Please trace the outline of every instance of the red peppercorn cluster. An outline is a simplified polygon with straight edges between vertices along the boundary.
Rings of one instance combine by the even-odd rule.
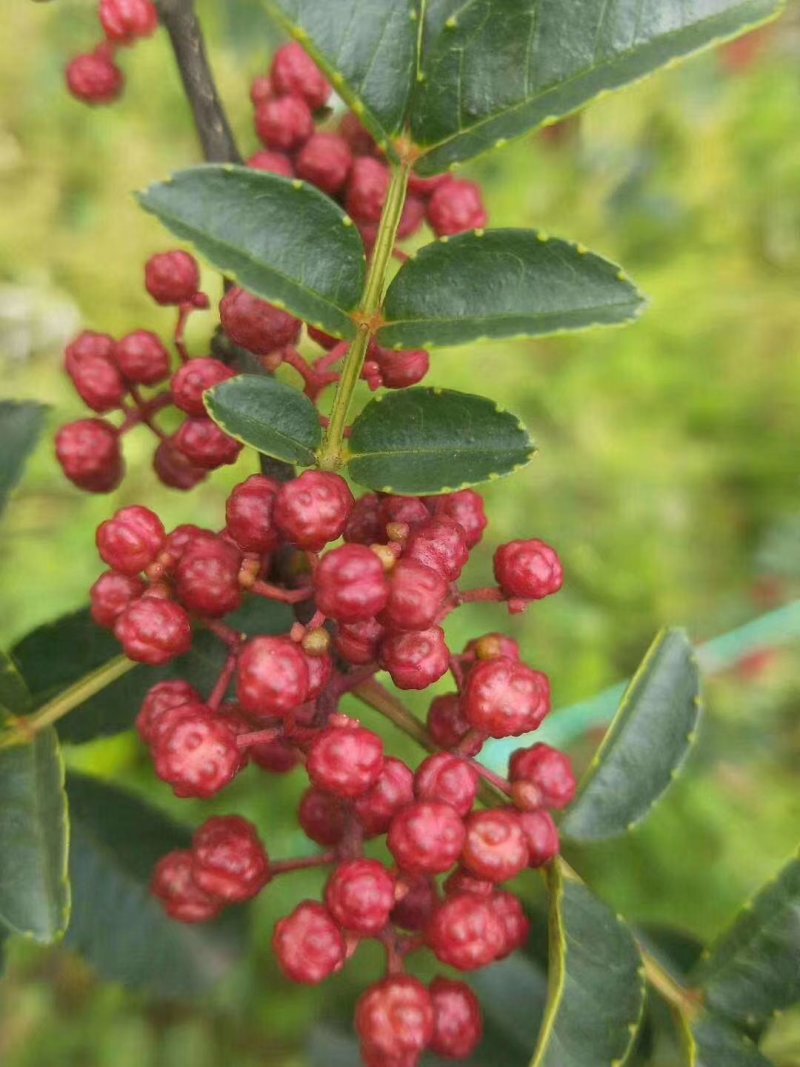
[[[117,50],[134,45],[142,39],[152,36],[158,27],[159,22],[157,10],[152,0],[99,0],[98,14],[104,37],[93,51],[75,57],[66,68],[66,81],[69,92],[77,99],[89,105],[106,105],[115,102],[122,94],[124,87],[124,76],[116,61]]]

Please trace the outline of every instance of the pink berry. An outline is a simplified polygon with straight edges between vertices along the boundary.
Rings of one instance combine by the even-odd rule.
[[[315,63],[298,43],[293,42],[281,47],[274,56],[270,73],[272,86],[276,94],[281,96],[294,95],[302,97],[313,111],[319,110],[325,106],[332,92],[331,87]]]
[[[429,1048],[432,1052],[449,1059],[466,1059],[476,1050],[483,1037],[483,1021],[479,1002],[474,992],[464,983],[437,976],[431,984],[430,992],[434,1013],[434,1028]]]
[[[453,493],[435,498],[434,509],[434,515],[447,517],[460,525],[464,533],[466,542],[468,548],[474,548],[481,540],[488,521],[485,511],[483,498],[473,490],[466,489]]]
[[[187,850],[177,850],[169,853],[161,859],[156,867],[151,884],[151,892],[161,901],[167,914],[174,920],[186,923],[206,922],[215,918],[220,912],[223,906],[221,902],[210,897],[195,884],[192,878],[192,854]]]
[[[159,732],[153,746],[154,764],[157,776],[172,786],[176,796],[208,799],[221,791],[235,778],[243,764],[235,733],[221,717],[211,717],[204,705],[190,707],[190,713],[183,709],[180,716],[171,722],[169,727]]]
[[[342,969],[345,958],[345,942],[340,929],[327,909],[319,903],[307,901],[300,904],[291,915],[278,922],[273,939],[273,947],[278,961],[285,974],[295,982],[312,985],[317,985]]]
[[[247,164],[250,168],[264,172],[287,178],[294,178],[295,172],[291,159],[283,153],[269,150],[261,150],[248,159]]]
[[[198,292],[200,284],[200,274],[197,262],[193,256],[180,250],[153,255],[145,264],[145,286],[148,292],[157,303],[166,306],[191,303]]]
[[[444,516],[432,519],[412,533],[407,546],[405,555],[440,572],[447,581],[457,581],[469,557],[469,550],[465,532],[458,522]]]
[[[368,545],[386,540],[385,522],[382,517],[382,508],[380,499],[374,494],[367,494],[356,500],[343,533],[346,542]]]
[[[118,617],[132,602],[142,595],[145,589],[145,585],[141,578],[112,570],[106,572],[95,582],[90,591],[91,613],[95,623],[107,629],[112,629]]]
[[[440,874],[450,869],[459,858],[465,839],[465,830],[461,817],[450,805],[438,802],[416,802],[401,810],[394,818],[388,833],[387,844],[398,865],[405,871],[414,874]]]
[[[447,694],[434,699],[429,708],[427,720],[427,728],[436,744],[442,749],[451,749],[461,745],[463,740],[473,727],[466,718],[458,694]],[[476,739],[475,743],[466,750],[461,749],[464,755],[475,756],[481,748],[481,739]]]
[[[426,931],[426,941],[440,962],[462,971],[469,971],[479,969],[493,962],[504,947],[505,937],[503,927],[489,900],[473,893],[455,894],[445,900],[436,911]]]
[[[70,357],[70,349],[67,348],[66,368],[80,397],[89,408],[98,413],[102,414],[119,408],[127,392],[127,386],[112,358],[102,355],[84,355],[79,358]]]
[[[466,823],[466,839],[463,852],[463,864],[480,878],[499,884],[513,879],[527,867],[529,860],[527,838],[521,826],[516,812],[509,810],[493,810],[471,814]]]
[[[279,535],[274,523],[274,504],[280,485],[277,481],[260,475],[254,475],[233,489],[226,505],[226,528],[228,533],[244,551],[262,554],[270,552],[278,547]]]
[[[307,332],[310,339],[328,352],[341,343],[339,339],[312,325],[307,324]]]
[[[429,993],[420,981],[407,975],[398,975],[387,978],[368,989],[361,997],[356,1007],[355,1026],[370,1064],[407,1063],[412,1066],[430,1041],[434,1029],[433,1007]]]
[[[301,650],[294,642],[282,637],[256,637],[247,643],[239,656],[238,671],[238,695],[242,708],[247,712],[258,717],[283,717],[307,700],[309,677],[306,658]]]
[[[545,811],[521,812],[518,817],[520,825],[526,837],[529,851],[529,866],[536,868],[549,864],[560,853],[560,844],[558,830],[550,814]]]
[[[423,200],[411,194],[407,197],[397,232],[398,240],[405,240],[412,236],[420,230],[425,222],[426,212],[426,206]]]
[[[165,439],[160,442],[153,459],[153,468],[160,481],[167,487],[182,491],[189,491],[208,477],[208,471],[196,466],[176,447],[171,439]]]
[[[427,206],[427,218],[437,236],[452,236],[468,231],[485,227],[488,221],[488,215],[483,204],[480,187],[472,182],[452,179],[439,185],[432,194]]]
[[[386,606],[389,595],[389,588],[383,566],[377,555],[363,545],[347,544],[326,554],[320,562],[314,574],[314,584],[316,603],[319,610],[329,617],[341,622],[350,624],[365,621],[375,616]]]
[[[557,553],[549,545],[537,540],[511,542],[498,548],[493,559],[495,576],[502,590],[507,596],[531,600],[537,600],[558,592],[563,585],[563,569]]]
[[[124,465],[120,450],[118,431],[113,426],[101,419],[85,419],[61,427],[56,437],[56,455],[66,477],[78,487],[90,492],[103,493],[110,492],[118,486],[124,474]]]
[[[286,312],[240,288],[234,287],[229,290],[220,303],[220,316],[223,329],[234,343],[257,355],[268,355],[276,350],[295,343],[299,337],[301,322]]]
[[[257,76],[251,84],[250,93],[250,98],[253,105],[257,106],[275,95],[272,86],[270,78],[266,76]]]
[[[418,769],[414,778],[414,793],[419,800],[437,802],[449,804],[463,818],[467,816],[473,807],[477,794],[480,780],[476,770],[462,758],[446,753],[438,753],[427,758]]]
[[[119,45],[132,45],[139,39],[151,36],[158,27],[158,12],[152,0],[99,0],[99,17],[107,38]]]
[[[114,353],[116,362],[121,372],[128,381],[138,384],[154,385],[166,379],[170,372],[170,354],[159,338],[152,331],[138,330],[128,335],[116,343]]]
[[[428,351],[421,350],[392,351],[373,344],[370,349],[368,358],[376,364],[382,386],[391,389],[403,389],[417,384],[424,379],[430,369],[430,359]]]
[[[202,470],[214,470],[221,466],[231,464],[236,461],[243,446],[240,442],[229,436],[215,423],[208,417],[192,417],[185,421],[173,438],[174,447],[186,457],[193,466]]]
[[[167,711],[191,705],[199,705],[203,707],[200,695],[193,686],[182,680],[159,682],[149,690],[136,720],[137,731],[144,744],[151,745],[159,731],[160,722]]]
[[[173,573],[175,566],[189,546],[198,538],[211,535],[211,531],[203,529],[193,524],[182,524],[168,534],[164,548],[159,559],[168,573]]]
[[[499,960],[505,958],[523,947],[527,943],[530,932],[531,925],[518,898],[510,893],[506,892],[495,892],[489,900],[490,905],[503,930],[504,942],[496,957]]]
[[[521,735],[537,729],[550,711],[551,702],[549,681],[547,676],[513,660],[502,657],[496,659],[481,661],[469,672],[462,697],[465,715],[475,728],[495,738]]]
[[[367,131],[358,118],[353,112],[349,112],[342,118],[339,128],[340,135],[345,139],[354,155],[367,156],[375,154],[377,150],[376,144],[371,134]]]
[[[297,749],[287,742],[281,739],[248,746],[247,754],[252,761],[264,771],[273,774],[286,774],[295,769],[299,763],[299,755]]]
[[[438,175],[433,177],[425,178],[412,173],[409,179],[409,191],[414,195],[427,200],[437,188],[447,182],[453,180],[449,174]]]
[[[328,543],[340,537],[345,527],[354,503],[354,498],[346,482],[336,474],[317,471],[306,471],[298,478],[283,485],[277,495],[274,514],[276,525],[287,541],[302,548],[318,551]]]
[[[511,757],[509,767],[509,777],[513,783],[521,783],[525,785],[526,807],[542,807],[559,810],[568,806],[576,795],[576,781],[570,758],[563,753],[545,744],[537,744],[528,749],[518,750]]]
[[[339,625],[334,638],[334,645],[339,655],[349,663],[355,665],[365,665],[377,661],[380,644],[385,634],[384,628],[373,618],[362,622],[348,625]]]
[[[449,875],[444,884],[445,893],[448,897],[463,893],[473,893],[486,898],[492,897],[496,889],[495,883],[479,878],[474,874],[459,866]]]
[[[421,498],[417,497],[393,495],[386,495],[381,498],[381,516],[384,524],[401,524],[408,527],[412,531],[424,526],[430,521],[430,511]]]
[[[403,690],[421,690],[427,688],[447,673],[449,666],[449,653],[442,628],[435,626],[425,630],[394,634],[384,639],[380,647],[379,661],[382,667],[388,671],[395,685]]]
[[[378,781],[367,791],[354,801],[354,811],[367,837],[374,837],[387,832],[395,815],[414,800],[413,782],[414,776],[408,765],[397,759],[386,757]]]
[[[360,223],[378,223],[387,197],[391,178],[389,169],[385,164],[371,157],[364,156],[354,160],[347,189],[346,206],[348,212],[354,220]]]
[[[380,622],[392,631],[413,631],[426,630],[434,625],[442,612],[449,591],[448,584],[439,572],[413,559],[400,559],[390,573],[388,587],[388,601],[380,616]]]
[[[414,879],[404,875],[398,882],[396,894],[399,898],[391,914],[391,921],[402,929],[419,932],[426,928],[439,902],[435,880],[427,875]]]
[[[113,361],[115,341],[110,335],[87,330],[82,332],[65,348],[65,367],[68,373],[72,374],[74,367],[78,366],[86,359],[101,358],[109,362]]]
[[[345,831],[346,823],[346,811],[340,798],[318,789],[310,788],[304,795],[300,803],[298,817],[302,829],[311,840],[325,847],[331,847],[339,844]]]
[[[96,542],[101,558],[112,568],[124,574],[135,575],[145,570],[157,557],[166,542],[166,532],[158,516],[147,508],[139,506],[131,506],[120,510],[111,518],[100,525],[96,533]]]
[[[395,901],[395,886],[394,879],[385,867],[377,861],[368,859],[356,859],[339,864],[328,882],[325,894],[325,902],[334,919],[345,929],[365,937],[377,936],[386,926]]]
[[[122,72],[114,62],[111,54],[102,47],[94,52],[78,56],[69,63],[66,73],[66,79],[69,92],[81,102],[95,106],[111,104],[119,98],[124,88],[124,77]]]
[[[210,896],[228,903],[242,903],[256,896],[270,879],[269,858],[252,823],[238,816],[210,818],[194,835],[192,849],[192,877],[195,884]]]
[[[296,171],[298,177],[313,184],[331,197],[339,193],[346,183],[353,160],[352,154],[345,140],[336,134],[328,133],[316,133],[310,137],[297,156]]]
[[[275,151],[290,152],[297,150],[310,138],[314,130],[313,115],[304,99],[299,96],[284,96],[268,99],[257,105],[255,116],[256,131],[259,137],[268,148]]]
[[[242,559],[241,552],[223,538],[205,534],[195,538],[182,554],[175,569],[175,590],[178,600],[192,613],[210,618],[218,618],[238,609],[242,602],[242,594],[239,582],[239,575]]]
[[[148,596],[144,596],[133,603],[120,614],[115,625],[114,632],[128,658],[153,666],[160,666],[187,653],[192,646],[192,627],[188,616],[183,608],[171,601]]]
[[[373,787],[379,779],[384,765],[383,744],[377,735],[357,725],[329,727],[316,737],[311,747],[307,763],[308,774],[314,785],[339,797],[353,799],[365,793]]]
[[[204,392],[235,376],[235,372],[216,359],[210,357],[193,359],[186,363],[173,375],[171,386],[173,401],[177,407],[192,416],[204,416],[206,412],[203,400]]]

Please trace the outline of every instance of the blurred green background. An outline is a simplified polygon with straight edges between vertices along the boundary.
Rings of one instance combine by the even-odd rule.
[[[792,6],[785,18],[751,44],[701,57],[597,103],[554,135],[528,138],[472,166],[470,174],[483,182],[493,224],[534,226],[581,242],[621,262],[652,302],[634,326],[533,343],[495,344],[435,353],[430,383],[487,393],[521,414],[541,450],[529,469],[486,490],[493,528],[472,567],[486,573],[494,545],[515,536],[539,536],[558,546],[569,577],[563,594],[510,623],[532,665],[550,673],[559,707],[577,701],[630,674],[660,625],[684,624],[698,641],[712,637],[800,594],[800,504],[797,496],[800,413],[800,90],[800,19]],[[37,452],[0,531],[0,637],[5,645],[43,620],[82,605],[99,568],[92,530],[113,508],[145,502],[170,522],[219,525],[226,491],[247,472],[248,459],[187,497],[158,488],[149,468],[150,439],[127,438],[128,478],[111,499],[82,496],[62,479],[52,459],[52,434],[82,410],[60,369],[62,344],[82,326],[118,334],[139,326],[168,332],[172,316],[145,299],[141,264],[172,241],[134,202],[131,192],[197,159],[197,149],[164,34],[121,57],[129,87],[120,106],[90,112],[67,97],[62,82],[64,63],[98,36],[92,4],[61,0],[51,5],[6,4],[0,60],[0,396],[42,400],[52,405],[48,439]],[[703,938],[711,936],[795,847],[800,815],[800,671],[791,646],[754,656],[707,684],[708,708],[700,744],[680,782],[646,826],[624,841],[573,858],[607,900],[635,920],[671,923]],[[378,962],[374,956],[321,992],[289,988],[269,961],[269,937],[274,920],[320,884],[311,874],[272,887],[255,909],[253,956],[203,1005],[159,1005],[103,982],[67,952],[11,943],[7,978],[0,983],[0,1062],[11,1067],[200,1067],[307,1064],[304,1042],[313,1021],[338,1014]],[[256,149],[247,93],[278,39],[254,0],[201,4],[220,85],[245,153]],[[256,819],[276,857],[303,848],[291,815],[303,782],[259,778],[248,772],[216,807],[240,810]],[[128,737],[69,753],[70,763],[138,790],[191,824],[208,814],[207,806],[176,802],[153,778],[139,747]],[[469,608],[449,628],[454,645],[507,621],[489,608]],[[788,1020],[769,1039],[779,1067],[800,1065],[800,1027]],[[200,314],[190,341],[201,354],[214,316]],[[579,762],[598,740],[593,734],[575,746]]]

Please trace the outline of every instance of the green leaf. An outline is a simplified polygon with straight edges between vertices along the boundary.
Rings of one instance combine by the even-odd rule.
[[[11,491],[20,479],[27,457],[35,446],[42,432],[47,408],[39,403],[0,401],[0,514],[4,509]]]
[[[315,453],[323,438],[318,413],[312,402],[300,391],[268,376],[240,375],[205,393],[205,405],[209,414],[227,434],[265,454],[278,459],[303,466],[312,466],[315,461]]]
[[[16,665],[10,657],[0,650],[0,723],[5,717],[22,715],[29,710],[31,699],[30,693]]]
[[[469,233],[429,244],[401,268],[388,289],[384,311],[388,324],[379,332],[378,342],[386,347],[409,348],[463,344],[490,338],[536,337],[599,325],[620,324],[636,316],[645,304],[642,297],[618,266],[579,247],[531,230],[504,229]]]
[[[139,194],[140,203],[178,237],[190,242],[205,259],[244,288],[339,338],[353,338],[356,330],[350,315],[356,308],[364,287],[366,262],[363,245],[354,224],[334,202],[312,186],[243,167],[216,165],[185,170]]]
[[[51,942],[65,930],[69,914],[70,894],[67,876],[68,822],[63,763],[55,730],[47,727],[33,741],[0,750],[0,919],[14,931],[27,934],[42,942]]]
[[[70,870],[74,891],[72,919],[64,943],[84,957],[101,976],[135,989],[145,989],[163,997],[197,996],[214,986],[243,952],[241,915],[231,911],[228,921],[192,927],[170,920],[148,889],[157,860],[175,848],[187,848],[191,835],[158,811],[126,793],[86,777],[70,773],[68,787],[73,824]]]
[[[622,834],[643,820],[677,775],[695,739],[700,707],[698,665],[688,638],[681,630],[664,630],[656,638],[631,682],[608,732],[584,778],[576,801],[561,824],[563,833],[574,840],[586,842],[603,840]]]
[[[752,901],[747,904],[728,931],[706,954],[693,976],[693,982],[704,989],[707,1004],[720,1014],[751,1027],[769,1020],[775,1012],[785,1009],[800,1001],[800,856],[796,855],[773,880],[766,884]]]
[[[449,492],[506,475],[528,463],[536,448],[517,417],[501,409],[490,399],[447,390],[418,387],[382,395],[370,402],[355,421],[349,444],[349,473],[356,482],[375,490],[405,494],[421,495]]]
[[[386,150],[389,136],[399,132],[403,125],[416,70],[416,56],[419,25],[416,0],[302,0],[265,0],[267,9],[303,46],[325,72],[337,91]]]
[[[422,174],[438,173],[538,126],[564,117],[604,91],[617,89],[674,60],[721,40],[737,35],[779,13],[781,0],[644,0],[634,5],[628,0],[428,0],[426,11],[421,76],[411,103],[412,137],[427,153],[417,166]]]
[[[549,871],[550,906],[549,1000],[537,1047],[531,1067],[610,1067],[623,1063],[636,1034],[644,1007],[644,973],[641,959],[633,937],[624,922],[582,884],[565,876],[561,864],[557,863]]]
[[[690,1067],[773,1067],[772,1061],[763,1056],[752,1041],[712,1014],[704,1013],[684,1031]]]

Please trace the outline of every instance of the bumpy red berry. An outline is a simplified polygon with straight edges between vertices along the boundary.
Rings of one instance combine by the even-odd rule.
[[[495,884],[479,877],[462,867],[458,867],[449,875],[444,884],[445,893],[448,897],[462,893],[473,893],[486,898],[493,896],[496,888]]]
[[[255,764],[268,773],[277,774],[285,774],[290,772],[298,766],[299,756],[297,749],[287,742],[280,738],[270,742],[249,745],[247,749],[247,755]]]
[[[67,86],[72,95],[84,103],[97,106],[110,104],[119,98],[124,88],[124,75],[118,66],[114,63],[112,55],[104,48],[99,48],[95,52],[78,56],[69,63],[66,73]]]
[[[118,45],[131,45],[139,39],[151,36],[158,28],[158,12],[152,0],[100,0],[99,9],[99,17],[105,33],[108,39]]]
[[[359,223],[378,223],[388,194],[391,177],[388,167],[383,163],[371,157],[363,156],[353,162],[347,190],[346,205],[348,213]]]
[[[354,504],[354,498],[346,482],[337,474],[315,471],[306,471],[299,477],[282,486],[276,499],[274,516],[277,527],[289,542],[303,548],[315,551],[341,536]]]
[[[520,799],[524,798],[524,808],[542,807],[560,810],[569,805],[575,797],[576,781],[569,756],[545,744],[537,744],[530,748],[516,751],[512,756],[509,765],[509,776],[512,782],[520,786]]]
[[[529,861],[527,838],[521,826],[516,812],[508,810],[494,810],[474,813],[468,819],[466,825],[466,838],[462,857],[464,865],[480,878],[499,884],[512,879],[525,869]]]
[[[497,960],[505,958],[525,945],[530,934],[531,924],[524,912],[519,898],[508,892],[496,892],[489,898],[489,903],[501,925],[504,937],[503,945],[496,956]]]
[[[200,282],[200,274],[197,262],[189,253],[179,250],[153,255],[145,264],[145,286],[148,292],[157,303],[166,306],[190,303],[198,293]]]
[[[399,240],[404,240],[416,233],[422,228],[426,215],[426,206],[423,200],[413,195],[409,195],[406,200],[398,227],[397,235]]]
[[[170,354],[159,338],[152,331],[140,330],[128,335],[116,343],[114,353],[116,363],[126,379],[134,384],[154,385],[166,379],[170,372]]]
[[[339,797],[353,799],[365,793],[374,786],[380,777],[384,765],[383,746],[380,737],[356,724],[329,727],[314,740],[308,757],[307,770],[313,784]]]
[[[442,630],[439,626],[425,630],[394,634],[384,639],[380,647],[379,660],[382,667],[388,671],[395,685],[399,688],[407,690],[419,690],[427,688],[444,675],[449,668],[449,653]]]
[[[345,541],[368,545],[386,540],[385,521],[382,516],[382,509],[381,500],[374,494],[366,494],[356,501],[349,517],[343,534]]]
[[[288,178],[294,178],[295,172],[291,159],[283,153],[267,150],[263,150],[256,153],[247,160],[247,164],[250,168]]]
[[[319,789],[311,788],[304,794],[299,807],[299,822],[305,833],[311,840],[325,847],[332,847],[339,843],[344,833],[346,824],[346,812],[342,802],[338,797]]]
[[[360,999],[356,1009],[355,1024],[369,1064],[393,1063],[414,1064],[432,1038],[434,1026],[434,1011],[429,993],[421,981],[406,975],[388,977],[370,988]]]
[[[96,533],[97,546],[102,559],[112,568],[124,574],[134,575],[143,571],[154,561],[165,544],[166,532],[158,516],[147,508],[138,505],[120,509],[112,518],[102,523]]]
[[[236,462],[243,445],[226,434],[208,417],[191,417],[186,420],[172,439],[174,447],[184,455],[194,467],[207,471]]]
[[[387,844],[399,866],[405,871],[414,874],[440,874],[450,869],[459,858],[465,839],[465,831],[462,819],[450,805],[437,802],[417,802],[401,810],[394,818],[389,830]]]
[[[96,624],[112,630],[119,615],[135,600],[143,594],[145,587],[144,583],[138,576],[125,574],[113,570],[104,573],[93,585],[90,591],[91,614]]]
[[[353,160],[352,154],[346,140],[332,133],[316,133],[309,138],[298,155],[296,161],[296,172],[299,177],[313,184],[332,197],[338,194],[346,183]]]
[[[430,368],[429,352],[422,350],[392,351],[373,344],[370,348],[368,358],[375,366],[377,374],[377,384],[390,389],[403,389],[417,384],[424,379]]]
[[[500,921],[488,899],[473,893],[454,894],[446,899],[435,912],[426,932],[427,943],[440,961],[459,970],[468,971],[479,969],[493,962],[504,948],[505,934]]]
[[[406,930],[418,932],[426,928],[439,902],[435,879],[428,876],[416,877],[402,874],[397,884],[396,894],[399,898],[391,914],[391,919],[394,924]]]
[[[380,616],[380,622],[392,631],[405,631],[426,630],[434,625],[442,611],[448,594],[448,584],[440,573],[413,559],[400,559],[391,572],[388,585],[388,600]]]
[[[443,516],[451,519],[459,524],[463,531],[468,548],[473,548],[480,542],[488,522],[485,511],[483,498],[473,490],[467,489],[435,498],[434,507],[434,513],[438,516]]]
[[[273,947],[279,963],[286,976],[296,982],[312,985],[318,984],[342,969],[345,957],[345,942],[338,925],[324,906],[311,900],[299,905],[293,913],[279,922],[276,927],[273,939]]]
[[[339,132],[346,141],[355,155],[362,156],[375,154],[378,149],[373,138],[353,112],[347,112],[342,118],[339,128]]]
[[[221,717],[211,717],[203,704],[191,709],[191,715],[184,710],[166,729],[159,733],[153,752],[156,773],[164,781],[170,784],[177,796],[207,799],[217,794],[231,782],[242,767],[242,759],[234,731]]]
[[[234,488],[227,502],[226,507],[227,532],[244,551],[262,554],[272,551],[278,546],[279,540],[278,532],[274,524],[274,506],[276,497],[281,485],[274,480],[260,475],[254,475]]]
[[[475,728],[495,738],[520,735],[537,729],[550,710],[550,685],[546,676],[516,661],[502,657],[480,662],[469,672],[463,695],[463,706],[466,717]]]
[[[278,349],[296,342],[301,328],[301,322],[286,312],[240,288],[234,287],[229,290],[220,303],[220,315],[223,328],[233,342],[258,355],[267,355]]]
[[[511,542],[498,548],[494,558],[494,572],[499,585],[506,595],[523,599],[537,600],[558,592],[563,585],[563,569],[557,553],[550,546],[539,540],[519,541]]]
[[[188,652],[192,643],[192,627],[186,611],[172,601],[148,596],[144,596],[134,602],[120,614],[115,625],[114,632],[128,658],[153,666],[160,666]]]
[[[192,854],[187,850],[176,850],[163,857],[156,867],[151,885],[151,891],[162,903],[167,914],[175,920],[186,923],[206,922],[215,918],[220,912],[223,906],[221,902],[210,897],[195,884],[192,877]]]
[[[87,354],[77,358],[71,355],[68,347],[65,362],[66,368],[80,397],[89,408],[100,414],[119,408],[127,391],[127,387],[117,366],[109,356],[96,354]]]
[[[152,744],[159,730],[160,723],[166,712],[175,708],[199,705],[203,707],[200,695],[188,682],[181,680],[159,682],[149,690],[136,720],[136,727],[142,741],[146,744]]]
[[[364,665],[377,661],[379,647],[385,633],[384,628],[374,619],[370,619],[363,622],[347,625],[339,625],[334,638],[334,646],[341,657],[353,665]]]
[[[434,1028],[429,1047],[432,1052],[449,1059],[465,1059],[473,1053],[481,1042],[483,1034],[482,1014],[477,996],[465,983],[437,976],[431,984],[430,992],[434,1013]]]
[[[325,899],[328,908],[335,920],[345,929],[366,937],[377,936],[388,923],[390,914],[395,902],[395,886],[394,879],[387,869],[378,861],[367,859],[354,859],[340,864],[333,873],[326,888]]]
[[[535,869],[549,863],[559,854],[560,846],[558,830],[549,812],[543,811],[521,812],[518,817],[527,841],[529,853],[529,865]]]
[[[240,655],[238,665],[238,697],[243,709],[250,714],[260,717],[284,716],[303,703],[307,698],[309,683],[308,665],[302,650],[289,639],[278,637],[257,637],[247,644]]]
[[[355,800],[354,811],[367,837],[376,836],[387,832],[395,815],[414,800],[413,782],[415,777],[409,767],[398,759],[387,757],[384,762],[379,779],[370,789]]]
[[[257,106],[255,118],[256,132],[265,145],[270,149],[285,152],[290,152],[298,149],[310,138],[314,129],[313,115],[305,100],[299,96],[284,96],[265,100]]]
[[[338,621],[349,624],[366,621],[381,612],[389,598],[389,587],[382,563],[376,554],[364,546],[357,544],[348,544],[330,552],[323,557],[314,574],[314,586],[317,607],[326,615]]]
[[[274,56],[270,73],[272,88],[277,95],[296,95],[302,97],[314,112],[325,106],[332,92],[330,85],[314,62],[299,44],[293,42],[280,48]]]
[[[519,646],[515,640],[504,634],[496,633],[490,633],[470,641],[467,645],[465,651],[479,660],[495,659],[501,657],[505,657],[516,661],[520,661],[520,651]]]
[[[427,206],[427,218],[437,236],[451,236],[483,227],[488,223],[488,215],[483,204],[480,187],[473,182],[458,180],[450,180],[439,185],[432,194]]]
[[[469,557],[469,552],[465,533],[460,524],[447,517],[439,517],[420,527],[411,534],[405,553],[406,557],[414,559],[440,572],[447,581],[457,581]]]
[[[241,903],[255,897],[268,882],[270,875],[268,855],[252,823],[238,816],[211,818],[195,833],[192,846],[192,877],[195,884],[210,896],[228,903]]]
[[[171,386],[173,401],[177,407],[190,415],[197,416],[205,415],[203,396],[206,390],[211,389],[234,376],[234,371],[216,359],[208,357],[192,359],[181,367],[172,378]]]
[[[434,699],[429,708],[427,719],[427,727],[434,741],[440,748],[450,749],[458,747],[473,727],[465,716],[460,698],[457,694],[447,694]],[[482,742],[479,737],[466,749],[460,748],[464,755],[475,756],[480,750]]]
[[[101,358],[109,361],[113,361],[115,341],[110,335],[93,331],[86,330],[79,333],[65,349],[65,367],[70,375],[74,367],[89,358]]]
[[[119,485],[125,470],[120,449],[118,432],[113,426],[101,419],[87,419],[64,425],[56,436],[56,455],[66,477],[78,487],[90,492],[103,493],[110,492]]]
[[[212,618],[220,617],[236,610],[241,606],[242,594],[238,579],[242,559],[241,554],[231,543],[220,537],[205,534],[195,537],[182,554],[175,569],[175,588],[177,597],[186,608],[193,613]]]
[[[447,753],[438,753],[425,760],[417,770],[414,780],[414,792],[418,799],[425,801],[434,801],[449,804],[461,817],[465,817],[471,810],[476,799],[479,783],[479,777],[476,770],[464,759]]]
[[[159,444],[153,458],[153,468],[160,481],[167,487],[187,492],[208,477],[208,471],[194,465],[174,444],[171,439],[164,439]]]

